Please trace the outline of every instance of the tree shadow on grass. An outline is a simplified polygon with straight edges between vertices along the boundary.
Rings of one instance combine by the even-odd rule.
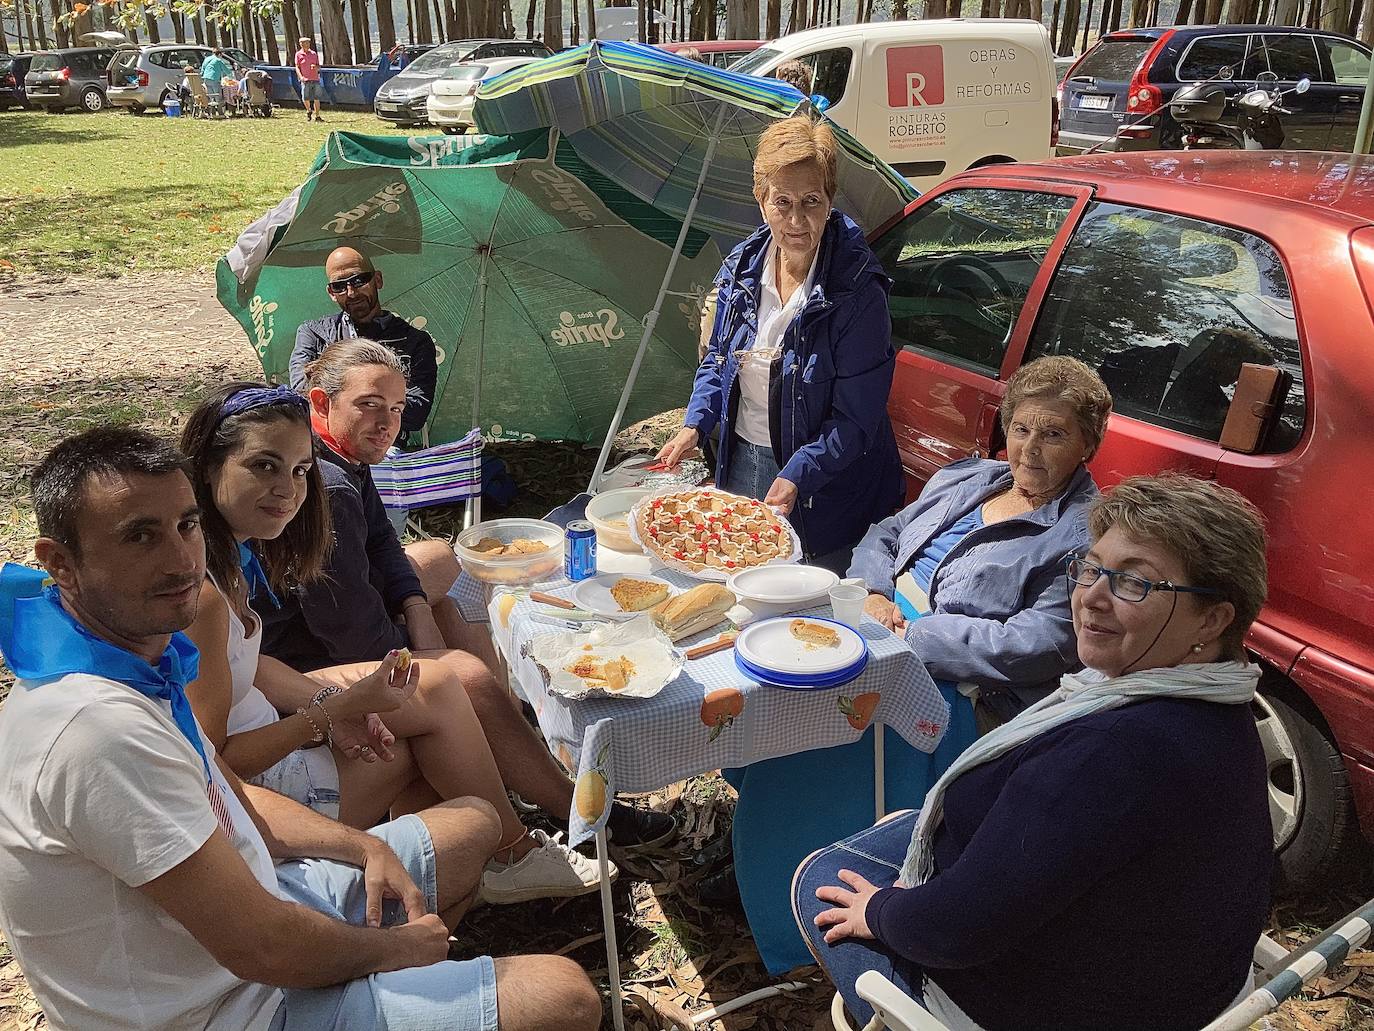
[[[100,124],[104,119],[118,116],[113,112],[98,114],[76,114],[52,115],[36,109],[0,113],[0,151],[21,146],[82,143],[117,138],[115,134]],[[73,132],[64,124],[62,132],[56,131],[58,119],[80,119],[80,132]]]

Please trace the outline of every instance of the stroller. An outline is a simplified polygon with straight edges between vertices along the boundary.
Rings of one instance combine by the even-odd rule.
[[[271,94],[272,81],[269,74],[260,70],[252,70],[247,73],[245,81],[246,87],[241,100],[244,112],[250,117],[258,117],[271,118],[273,109]]]

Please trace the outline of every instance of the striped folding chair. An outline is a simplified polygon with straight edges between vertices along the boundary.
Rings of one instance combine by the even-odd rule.
[[[464,528],[479,520],[482,485],[481,471],[483,442],[481,430],[475,429],[460,440],[411,452],[391,451],[385,460],[371,467],[373,479],[385,507],[403,520],[406,511],[443,504],[466,502]]]
[[[1374,921],[1374,900],[1370,900],[1290,953],[1266,935],[1260,936],[1253,954],[1256,987],[1201,1031],[1244,1031],[1298,993],[1305,984],[1343,964],[1351,951],[1369,942]],[[856,993],[874,1007],[876,1016],[862,1031],[947,1031],[946,1027],[876,970],[862,973],[856,982]],[[840,995],[834,995],[830,1017],[837,1031],[851,1031]]]

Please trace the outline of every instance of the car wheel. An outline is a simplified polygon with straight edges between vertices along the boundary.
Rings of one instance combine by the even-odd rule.
[[[97,87],[88,87],[81,93],[81,105],[84,110],[90,113],[96,113],[102,111],[106,106],[107,101],[104,94]]]
[[[127,109],[129,114],[135,116],[140,116],[145,113],[145,108],[140,104],[131,104]]]
[[[441,127],[444,133],[450,135],[461,135],[464,131],[462,127],[458,126],[450,126],[446,125]]]
[[[1318,711],[1295,689],[1285,683],[1270,683],[1256,696],[1252,708],[1264,751],[1270,813],[1273,824],[1278,875],[1284,884],[1297,891],[1312,891],[1328,885],[1350,869],[1361,848],[1360,833],[1354,809],[1350,781],[1342,757]]]

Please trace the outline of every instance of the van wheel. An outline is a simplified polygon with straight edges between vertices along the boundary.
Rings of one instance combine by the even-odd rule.
[[[81,93],[81,105],[84,110],[91,113],[101,112],[106,106],[106,97],[97,87],[88,87]]]
[[[1350,781],[1341,756],[1320,714],[1305,696],[1286,681],[1266,676],[1262,693],[1257,693],[1252,707],[1263,746],[1268,778],[1268,794],[1277,857],[1276,872],[1282,884],[1293,890],[1304,892],[1323,888],[1350,871],[1363,848],[1354,808]]]

